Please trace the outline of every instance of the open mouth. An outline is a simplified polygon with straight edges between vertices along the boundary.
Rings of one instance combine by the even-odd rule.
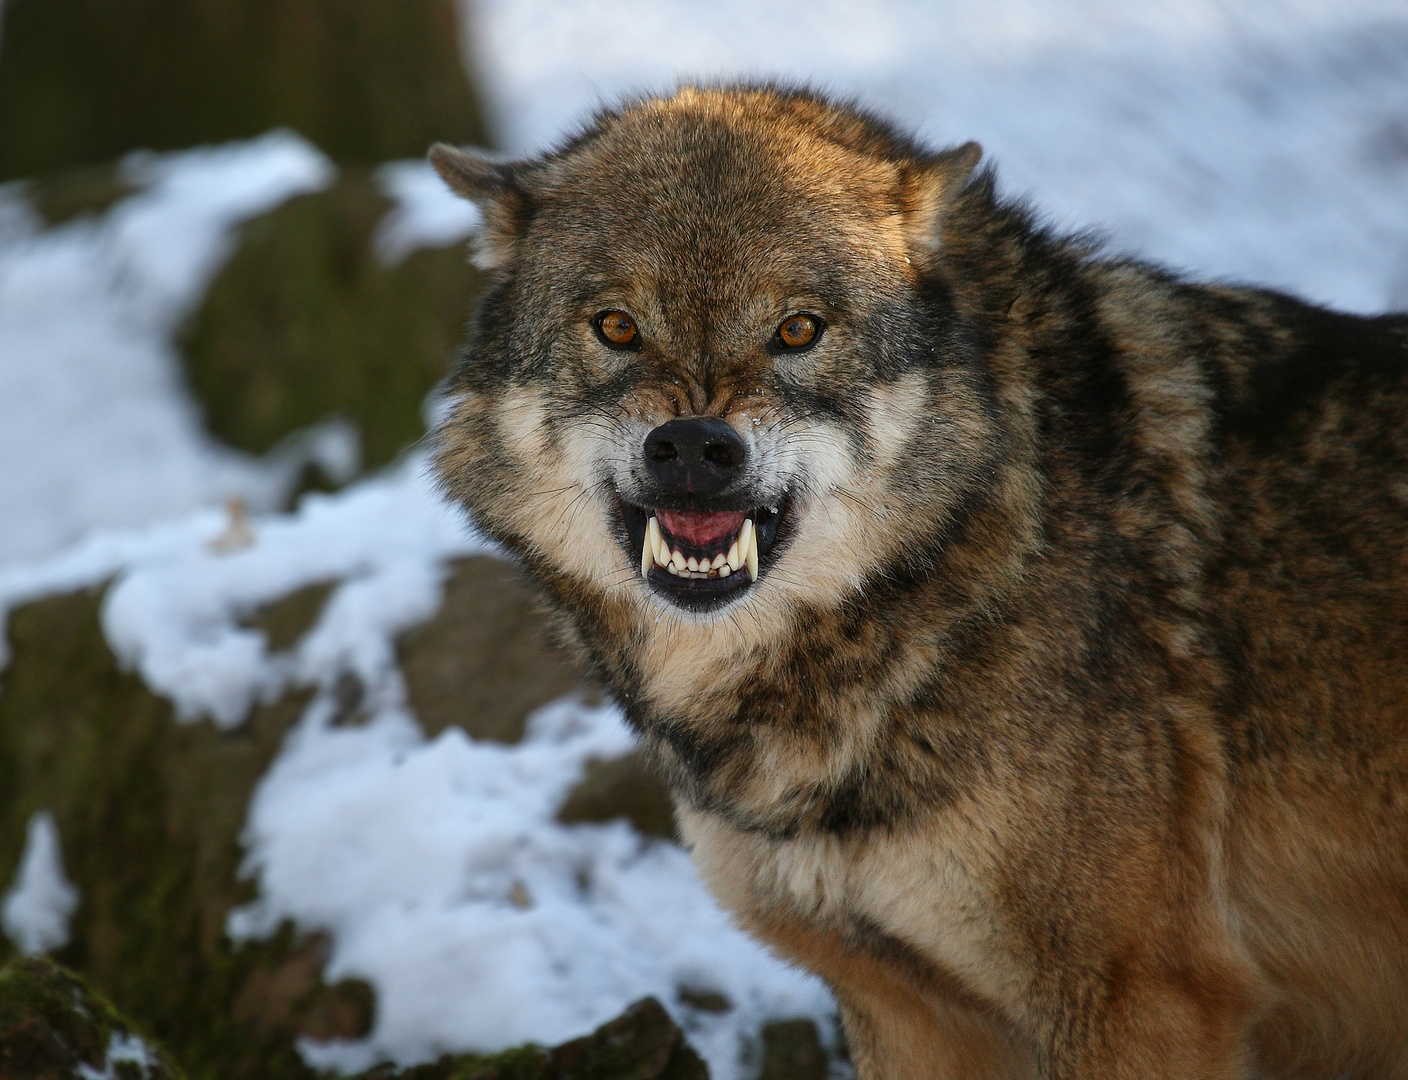
[[[633,550],[639,554],[641,575],[654,589],[680,605],[695,610],[707,610],[744,591],[759,579],[760,567],[773,548],[786,506],[758,508],[750,511],[700,511],[657,509],[652,512],[622,503],[623,514]]]

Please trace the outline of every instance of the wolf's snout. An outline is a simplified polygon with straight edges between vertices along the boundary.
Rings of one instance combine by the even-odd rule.
[[[740,437],[728,423],[719,419],[694,417],[671,420],[653,430],[646,438],[643,450],[647,468],[665,491],[680,494],[710,495],[720,492],[742,473],[746,457],[746,449]]]

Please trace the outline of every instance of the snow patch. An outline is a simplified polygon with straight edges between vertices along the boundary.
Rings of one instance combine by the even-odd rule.
[[[120,571],[105,600],[101,616],[106,637],[121,661],[139,672],[151,688],[171,699],[182,721],[208,717],[221,727],[237,726],[255,703],[274,699],[290,684],[331,686],[344,674],[354,675],[373,697],[372,705],[398,705],[404,695],[394,655],[394,635],[428,618],[438,608],[444,560],[488,548],[467,530],[462,515],[445,504],[433,490],[421,458],[413,456],[394,469],[335,496],[308,494],[295,515],[251,519],[253,543],[234,551],[222,551],[208,532],[194,545],[189,531],[180,546],[140,554]],[[305,584],[339,581],[319,621],[289,655],[270,654],[264,634],[241,624],[243,617]],[[0,604],[4,603],[4,575],[0,573]],[[94,576],[102,569],[102,559],[93,560]]]
[[[80,1080],[120,1080],[117,1067],[122,1064],[135,1064],[143,1078],[148,1077],[152,1068],[158,1064],[156,1056],[140,1037],[133,1034],[112,1032],[106,1050],[103,1070],[99,1071],[86,1064],[79,1064],[76,1071]]]
[[[568,827],[552,818],[589,759],[617,757],[631,749],[634,740],[616,709],[563,702],[537,713],[522,744],[476,743],[454,728],[425,743],[410,718],[391,709],[360,727],[332,727],[329,703],[312,709],[255,796],[249,819],[247,871],[258,876],[262,896],[230,918],[232,937],[266,936],[286,917],[307,929],[329,929],[336,943],[326,976],[365,978],[379,989],[375,1027],[365,1040],[301,1044],[306,1059],[317,1067],[359,1071],[387,1057],[405,1063],[464,1047],[499,1048],[530,1040],[555,1044],[590,1030],[649,992],[670,1006],[721,1080],[740,1076],[740,1050],[768,1017],[811,1015],[829,1032],[834,1005],[818,980],[781,964],[738,931],[704,890],[686,853],[674,845],[644,841],[624,823]],[[691,1012],[678,997],[685,988],[723,993],[734,1005],[723,1015]]]
[[[374,239],[374,246],[379,258],[387,265],[395,265],[414,249],[422,247],[443,247],[468,238],[478,227],[482,218],[476,206],[452,192],[429,164],[423,161],[404,161],[385,164],[377,171],[377,178],[384,191],[394,202],[393,210],[379,224]]]
[[[78,890],[67,880],[63,867],[59,831],[52,814],[47,811],[36,811],[30,818],[16,882],[6,896],[0,912],[0,925],[23,955],[35,955],[63,947],[69,940],[69,921],[79,902]]]
[[[142,189],[99,218],[85,217],[43,232],[16,184],[0,189],[0,522],[0,562],[48,554],[96,527],[136,526],[238,495],[258,508],[280,503],[303,461],[295,455],[263,461],[220,447],[202,429],[196,409],[184,391],[171,341],[176,325],[199,300],[230,248],[234,226],[295,194],[321,188],[331,179],[332,167],[316,150],[289,132],[276,132],[248,142],[161,155],[135,154],[123,162],[123,173]]]

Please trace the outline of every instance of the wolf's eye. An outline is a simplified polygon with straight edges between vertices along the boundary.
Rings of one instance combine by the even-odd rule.
[[[624,312],[617,310],[608,310],[593,317],[592,324],[601,340],[610,347],[616,349],[633,349],[639,347],[639,335],[633,319]]]
[[[819,318],[805,314],[795,314],[784,320],[778,328],[776,342],[779,348],[794,350],[804,349],[813,344],[819,336],[823,326]]]

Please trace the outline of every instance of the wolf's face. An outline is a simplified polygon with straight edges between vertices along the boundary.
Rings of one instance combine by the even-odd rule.
[[[441,147],[431,157],[452,187],[481,204],[487,220],[478,258],[497,275],[452,388],[459,400],[440,434],[439,466],[451,492],[465,501],[483,528],[521,554],[559,600],[637,641],[693,626],[676,644],[734,634],[737,646],[784,630],[804,609],[836,607],[877,574],[924,566],[971,490],[988,472],[996,437],[986,385],[943,275],[939,219],[978,158],[975,145],[944,155],[881,156],[868,122],[826,111],[809,98],[738,92],[689,90],[605,116],[587,133],[546,159],[496,165]]]

